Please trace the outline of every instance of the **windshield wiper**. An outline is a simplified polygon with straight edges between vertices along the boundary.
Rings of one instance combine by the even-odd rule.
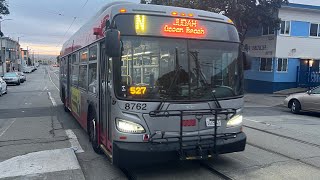
[[[222,108],[220,103],[217,98],[215,94],[216,92],[214,89],[211,93],[212,96],[217,108],[220,109]]]
[[[181,68],[179,62],[178,53],[178,49],[176,46],[175,51],[175,62],[176,60],[175,74],[173,80],[170,85],[168,89],[167,90],[169,93],[170,95],[172,92],[171,93],[172,89],[173,86],[176,82],[180,74],[181,70]],[[168,98],[162,98],[160,103],[158,107],[157,106],[157,111],[161,111],[167,99]]]
[[[209,83],[207,81],[201,69],[201,68],[198,56],[198,52],[196,51],[193,52],[189,51],[189,52],[194,59],[196,67],[195,69],[197,77],[197,80],[200,81],[201,84],[204,89],[211,87]],[[221,109],[221,105],[218,100],[215,94],[216,92],[217,91],[213,90],[211,91],[211,95],[215,103],[217,108]]]
[[[197,81],[201,83],[202,85],[206,85],[208,84],[206,79],[201,69],[201,68],[198,56],[199,52],[195,51],[194,52],[190,51],[189,52],[192,57],[193,57],[195,64],[196,67],[192,70],[194,70],[197,77]]]

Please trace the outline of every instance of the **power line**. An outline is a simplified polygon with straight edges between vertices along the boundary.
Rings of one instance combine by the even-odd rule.
[[[48,14],[59,16],[66,17],[75,17],[73,16],[68,16],[60,12],[54,11],[48,9],[44,9],[42,6],[41,9],[37,9],[37,12]],[[26,6],[27,5],[18,4],[10,2],[10,4],[17,7],[21,7],[25,8]],[[76,17],[79,19],[81,19],[81,17]]]
[[[69,27],[65,33],[63,37],[64,38],[74,23],[77,18],[78,17],[74,17],[73,21],[72,22]],[[89,0],[86,0],[86,1],[82,7],[83,8],[86,6]],[[61,42],[61,43],[56,46],[56,47],[60,46],[63,42]]]
[[[86,0],[85,4],[81,7],[84,8],[87,4],[89,0]]]
[[[73,21],[72,22],[67,30],[63,36],[63,40],[64,38],[74,23],[77,18],[78,17],[74,17]],[[62,42],[60,43],[55,47],[61,46],[60,45],[64,42]]]

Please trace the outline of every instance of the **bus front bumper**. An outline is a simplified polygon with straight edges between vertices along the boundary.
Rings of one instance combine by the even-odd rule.
[[[153,163],[161,163],[170,161],[179,160],[180,159],[179,152],[179,147],[180,147],[178,142],[165,144],[143,143],[118,142],[117,142],[113,142],[113,163],[120,167],[135,167],[138,165],[145,165]],[[219,139],[216,144],[217,154],[224,154],[228,153],[244,151],[246,143],[246,134],[242,132],[237,134],[235,138],[227,139]]]

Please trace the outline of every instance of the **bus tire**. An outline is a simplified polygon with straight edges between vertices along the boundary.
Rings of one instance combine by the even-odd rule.
[[[91,142],[93,150],[98,154],[102,154],[102,149],[101,151],[100,144],[98,142],[98,136],[97,138],[98,131],[96,127],[97,122],[96,120],[96,116],[95,112],[90,112],[89,116],[88,117],[88,123],[89,127],[88,129],[89,139]]]

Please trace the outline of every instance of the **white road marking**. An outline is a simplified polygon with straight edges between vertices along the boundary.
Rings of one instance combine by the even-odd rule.
[[[48,71],[49,78],[52,83],[59,92],[60,92],[59,88],[55,85],[55,82],[54,84],[50,75],[50,72]]]
[[[57,78],[58,79],[59,79],[58,75],[54,72],[54,74]]]
[[[50,99],[54,107],[55,106],[56,108],[57,104],[56,101],[54,99],[51,95],[51,92],[48,92],[49,99]]]
[[[1,131],[0,137],[11,127],[16,120],[16,118],[14,118],[14,119],[7,128],[4,129],[2,133]]]
[[[251,121],[252,122],[264,124],[270,126],[276,126],[274,125],[260,121],[250,119],[246,118],[244,118],[244,120]]]
[[[69,139],[69,141],[72,147],[70,147],[74,149],[76,153],[80,153],[84,152],[84,151],[81,146],[80,143],[79,143],[77,138],[73,131],[70,129],[69,129],[65,130],[65,131]]]
[[[24,155],[19,156],[0,162],[0,178],[4,178],[13,177],[23,176],[35,174],[40,174],[52,172],[72,170],[80,170],[80,166],[76,157],[72,149],[70,147],[65,149],[49,150],[31,153]]]

